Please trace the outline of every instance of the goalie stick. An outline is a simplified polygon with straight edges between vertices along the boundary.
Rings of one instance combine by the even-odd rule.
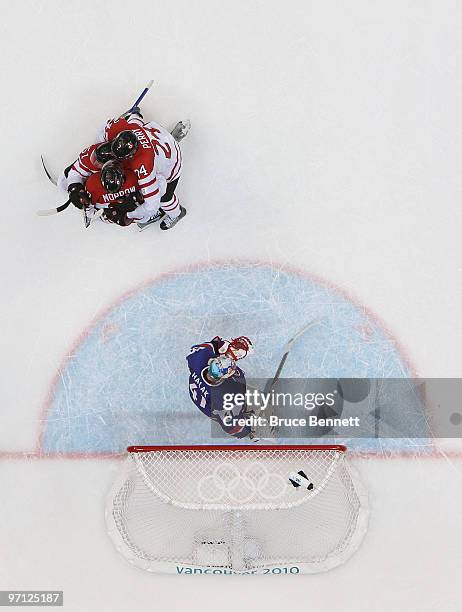
[[[306,324],[287,342],[283,350],[283,354],[278,366],[275,374],[272,379],[268,380],[264,388],[263,394],[270,394],[272,390],[278,381],[290,352],[295,342],[310,329],[320,323],[322,319],[315,319]],[[258,439],[260,439],[268,436],[268,426],[269,428],[270,438],[273,438],[276,430],[275,426],[264,425],[260,432],[255,431],[254,436],[258,434]],[[271,406],[269,410],[269,416],[273,415]]]
[[[306,333],[308,330],[317,325],[321,322],[321,319],[316,319],[309,322],[294,335],[287,343],[284,348],[283,356],[282,357],[273,379],[267,382],[265,386],[264,392],[269,394],[279,379],[282,371],[291,349],[296,340]]]

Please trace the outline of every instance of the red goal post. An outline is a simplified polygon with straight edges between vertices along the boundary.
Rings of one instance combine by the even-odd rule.
[[[237,450],[246,451],[265,451],[281,449],[290,450],[299,450],[326,451],[330,450],[340,452],[346,452],[348,448],[344,445],[264,445],[251,444],[245,445],[230,445],[188,445],[139,446],[131,446],[127,447],[127,453],[133,453],[167,451],[221,451]]]

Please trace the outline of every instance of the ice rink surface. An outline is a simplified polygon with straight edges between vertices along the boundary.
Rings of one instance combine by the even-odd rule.
[[[168,577],[149,575],[130,567],[117,555],[104,529],[104,499],[119,467],[118,444],[156,422],[168,440],[182,438],[165,380],[181,389],[181,347],[203,339],[202,333],[254,333],[262,346],[249,363],[254,375],[271,376],[283,345],[305,314],[329,316],[325,334],[307,339],[287,372],[298,376],[300,363],[308,363],[308,373],[371,375],[461,376],[461,206],[462,8],[457,1],[323,2],[226,1],[82,2],[75,4],[54,1],[5,5],[0,40],[3,81],[2,112],[3,239],[0,244],[2,268],[2,425],[0,429],[0,589],[63,589],[66,610],[81,612],[211,610],[279,610],[452,612],[460,609],[458,586],[462,556],[460,517],[462,473],[461,444],[454,440],[425,455],[371,453],[352,459],[370,493],[371,523],[363,546],[347,564],[327,574],[295,577]],[[144,115],[169,127],[188,117],[193,128],[182,146],[185,164],[178,194],[189,215],[171,231],[125,229],[96,223],[86,230],[76,209],[43,219],[35,211],[65,201],[42,173],[40,152],[56,171],[71,162],[105,120],[126,110],[151,77],[156,83],[143,104]],[[150,387],[164,390],[164,414],[149,413]],[[197,440],[199,416],[185,404],[182,419],[191,421],[191,437]]]

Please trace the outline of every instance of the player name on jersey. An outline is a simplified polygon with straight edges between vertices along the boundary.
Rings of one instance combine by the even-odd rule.
[[[107,203],[115,201],[120,198],[131,193],[135,193],[135,186],[130,186],[132,187],[126,188],[118,192],[114,193],[105,192],[102,196],[103,201]]]

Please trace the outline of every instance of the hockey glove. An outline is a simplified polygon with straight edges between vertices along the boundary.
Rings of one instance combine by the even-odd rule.
[[[143,116],[138,106],[136,106],[129,110],[124,113],[121,117],[129,122],[132,118],[144,120]]]
[[[108,207],[110,208],[105,209],[104,214],[105,219],[110,222],[124,227],[130,225],[134,220],[127,217],[127,213],[113,206]]]
[[[117,200],[110,205],[105,211],[105,218],[111,222],[123,226],[130,225],[134,220],[127,217],[127,213],[136,210],[138,205],[137,192],[133,193]]]
[[[91,202],[90,197],[81,183],[71,183],[68,188],[69,198],[72,204],[81,210],[85,207],[91,206]]]

